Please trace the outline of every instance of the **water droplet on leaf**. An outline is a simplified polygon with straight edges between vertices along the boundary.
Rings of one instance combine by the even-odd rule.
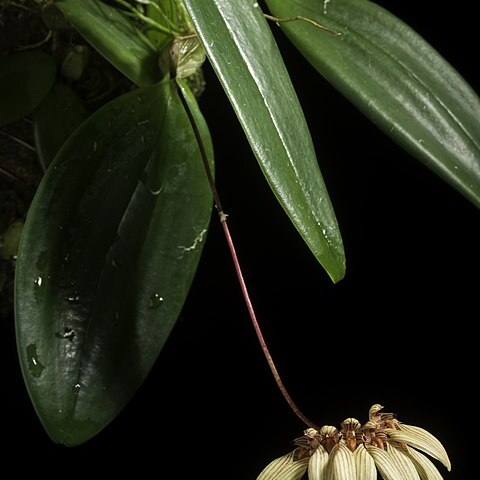
[[[66,297],[66,300],[70,303],[75,304],[79,302],[80,301],[80,297],[75,291],[73,294]]]
[[[34,294],[35,300],[38,304],[42,299],[42,295],[45,284],[44,279],[40,276],[38,276],[34,281]]]
[[[164,299],[164,298],[157,293],[155,293],[150,296],[149,310],[150,309],[157,309],[163,305]]]
[[[60,338],[58,339],[63,339],[67,340],[71,342],[74,340],[75,336],[75,331],[71,328],[66,326],[63,333],[58,333],[60,332],[55,333],[55,337]]]
[[[37,349],[36,344],[29,344],[26,349],[28,365],[30,372],[35,378],[39,378],[45,368],[43,364],[40,361],[37,353]]]

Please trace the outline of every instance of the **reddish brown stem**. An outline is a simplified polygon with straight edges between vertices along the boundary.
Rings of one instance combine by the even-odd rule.
[[[266,343],[255,313],[243,275],[232,238],[228,227],[225,214],[219,211],[220,218],[224,233],[230,252],[234,265],[244,300],[259,342],[276,383],[280,391],[290,407],[293,411],[307,426],[318,429],[318,427],[304,415],[295,403],[283,383],[277,369]]]
[[[237,277],[246,306],[259,342],[268,364],[278,387],[283,396],[292,410],[307,426],[318,429],[316,425],[305,416],[297,406],[290,395],[282,381],[266,343],[254,310],[238,258],[232,237],[229,230],[227,222],[227,216],[224,212],[207,156],[200,134],[196,125],[192,114],[182,93],[179,94],[188,115],[199,146],[201,155],[208,180],[214,199],[214,203],[218,213],[223,230],[233,262]]]

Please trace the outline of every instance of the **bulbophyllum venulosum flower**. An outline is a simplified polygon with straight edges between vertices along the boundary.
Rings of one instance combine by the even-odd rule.
[[[441,443],[430,433],[419,427],[407,425],[399,422],[394,414],[382,413],[383,406],[376,404],[371,407],[368,421],[362,425],[358,420],[351,418],[344,420],[339,429],[332,426],[324,426],[318,430],[311,428],[304,431],[304,435],[294,441],[295,450],[273,461],[262,471],[256,480],[300,480],[307,472],[308,480],[377,480],[377,470],[384,480],[444,480],[434,464],[423,453],[441,462],[450,472],[451,466],[447,453]]]

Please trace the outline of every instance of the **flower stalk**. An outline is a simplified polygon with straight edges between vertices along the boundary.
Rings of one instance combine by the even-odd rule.
[[[253,306],[243,274],[232,237],[228,226],[227,219],[228,215],[224,211],[214,178],[202,140],[192,114],[185,99],[180,95],[191,124],[196,136],[200,150],[206,174],[213,196],[215,207],[217,211],[232,259],[237,277],[244,300],[258,340],[278,388],[292,410],[303,423],[312,428],[317,428],[316,424],[303,414],[290,395],[281,378],[265,340]]]

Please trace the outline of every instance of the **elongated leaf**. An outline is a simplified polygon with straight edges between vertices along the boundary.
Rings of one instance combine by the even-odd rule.
[[[210,60],[233,106],[266,178],[280,203],[314,254],[335,282],[344,276],[345,266],[343,247],[336,219],[319,169],[308,128],[296,95],[270,30],[257,3],[240,0],[207,0],[200,2],[193,0],[185,0],[185,4]]]
[[[52,57],[40,51],[33,50],[25,52],[17,53],[4,57],[0,57],[0,127],[19,119],[33,111],[41,102],[52,88],[56,73],[56,66]]]
[[[361,0],[265,0],[273,14],[283,18],[298,15],[306,17],[339,32],[340,36],[331,35],[305,22],[299,21],[281,24],[286,34],[300,51],[319,72],[386,133],[414,156],[420,160],[476,205],[480,207],[480,99],[459,74],[424,40],[403,22],[373,2]]]
[[[46,169],[63,144],[74,130],[87,118],[87,111],[81,100],[72,88],[62,83],[57,83],[44,100],[35,111],[33,117],[35,146],[39,160],[44,170]]]
[[[123,13],[99,0],[58,0],[54,3],[63,13],[77,30],[94,48],[127,77],[139,86],[149,86],[160,80],[161,74],[158,65],[158,53],[155,48],[133,23]]]
[[[49,167],[30,209],[22,238],[16,273],[16,321],[19,355],[26,384],[39,417],[54,441],[75,446],[89,439],[113,419],[125,405],[143,381],[164,344],[178,316],[190,287],[206,235],[211,209],[211,196],[195,136],[173,82],[169,81],[129,93],[116,99],[95,113],[73,133]],[[198,127],[207,146],[212,144],[203,122]]]

